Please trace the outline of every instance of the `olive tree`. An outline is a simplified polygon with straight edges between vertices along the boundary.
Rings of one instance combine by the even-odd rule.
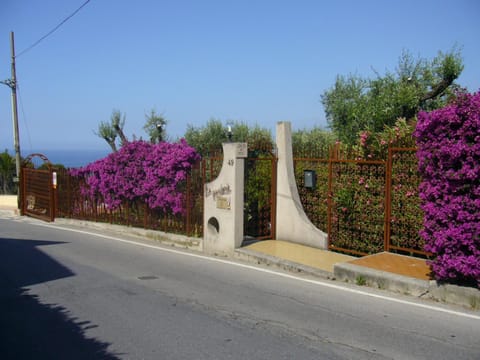
[[[111,148],[113,152],[117,152],[117,143],[116,145],[117,135],[120,139],[120,145],[127,144],[128,140],[123,132],[123,128],[125,123],[125,115],[118,110],[113,110],[111,117],[109,122],[105,121],[100,122],[98,128],[97,132],[93,132],[101,138],[104,139]]]
[[[420,110],[431,110],[439,108],[445,105],[458,87],[455,81],[463,71],[463,62],[459,51],[455,48],[446,53],[439,52],[433,60],[421,59],[415,59],[409,52],[404,51],[400,58],[395,72],[388,72],[384,75],[377,73],[375,78],[371,79],[353,74],[346,76],[338,75],[334,85],[323,93],[321,100],[325,110],[327,120],[331,128],[340,141],[350,145],[356,142],[361,131],[367,131],[374,133],[382,131],[385,125],[392,126],[398,118],[414,119]]]

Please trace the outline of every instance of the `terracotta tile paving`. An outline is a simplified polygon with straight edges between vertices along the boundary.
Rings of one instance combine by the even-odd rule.
[[[363,266],[375,269],[424,280],[432,280],[430,275],[431,271],[425,260],[420,259],[397,254],[384,252],[378,254],[367,256],[350,261],[351,264]]]
[[[374,269],[388,272],[424,280],[430,280],[430,269],[425,260],[387,252],[367,256],[359,258],[297,244],[278,240],[268,240],[255,243],[248,246],[246,248],[259,252],[274,256],[298,263],[332,272],[334,263],[345,262]]]

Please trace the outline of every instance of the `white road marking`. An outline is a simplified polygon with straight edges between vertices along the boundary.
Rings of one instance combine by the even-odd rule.
[[[119,238],[87,231],[62,227],[43,223],[36,223],[35,225],[56,229],[74,232],[82,234],[94,236],[128,244],[154,249],[160,251],[167,252],[179,255],[186,256],[229,265],[269,274],[285,278],[299,281],[337,290],[374,298],[397,303],[449,314],[473,319],[480,320],[480,315],[471,314],[430,305],[413,302],[382,295],[370,293],[365,291],[350,288],[318,280],[308,279],[285,273],[241,263],[235,262],[229,260],[216,258],[204,255],[167,248]]]

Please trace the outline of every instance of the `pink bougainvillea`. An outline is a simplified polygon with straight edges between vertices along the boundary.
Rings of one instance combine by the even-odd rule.
[[[435,258],[432,262],[432,270],[438,280],[480,285],[480,92],[473,94],[460,94],[454,103],[444,108],[427,113],[422,111],[418,116],[417,128],[415,132],[418,148],[419,169],[423,177],[419,190],[424,212],[424,229],[420,232],[425,241],[425,249],[433,253]]]
[[[187,173],[193,164],[200,158],[196,151],[183,140],[177,143],[162,142],[157,145],[142,141],[135,141],[125,144],[120,150],[82,168],[71,170],[72,175],[83,178],[85,183],[82,193],[94,199],[101,195],[106,206],[110,209],[115,209],[125,201],[144,201],[151,209],[160,209],[178,214],[183,212],[183,195],[179,188],[180,184],[186,179]]]

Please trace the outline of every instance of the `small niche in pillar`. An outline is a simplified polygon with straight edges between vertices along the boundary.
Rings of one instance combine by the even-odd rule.
[[[218,234],[220,229],[219,228],[219,223],[217,219],[215,217],[211,217],[208,221],[208,225],[209,231],[214,232]]]

